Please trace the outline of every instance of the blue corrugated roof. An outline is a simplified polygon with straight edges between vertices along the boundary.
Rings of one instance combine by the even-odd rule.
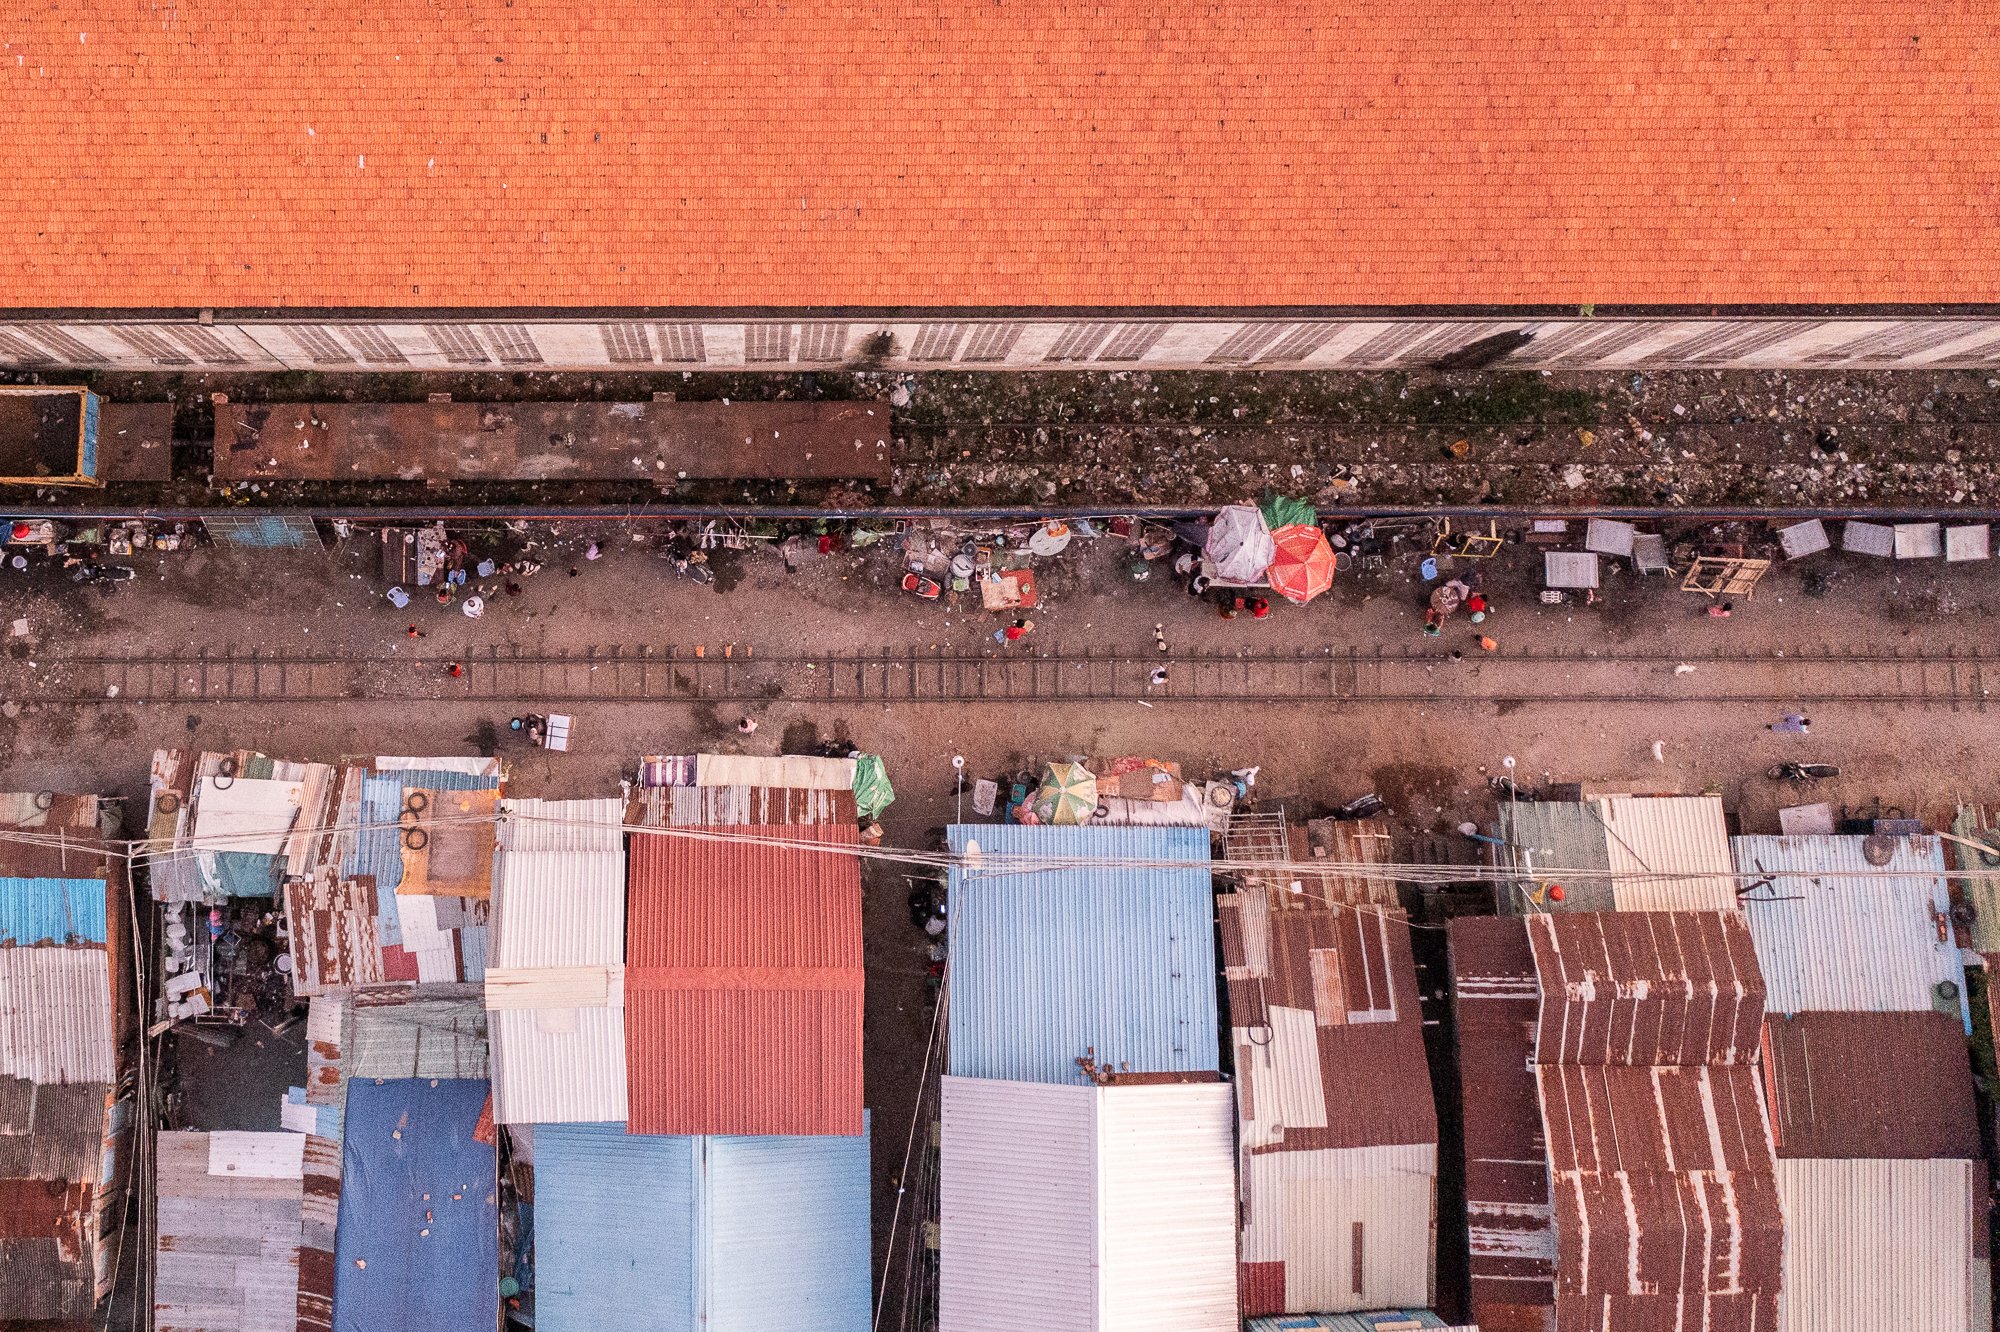
[[[39,943],[106,942],[106,884],[100,879],[0,877],[0,943],[31,945]]]
[[[772,1328],[811,1328],[816,1332],[865,1332],[870,1322],[868,1137],[683,1137],[627,1135],[618,1124],[536,1126],[536,1317],[543,1332],[760,1332]]]
[[[485,1080],[408,1078],[349,1082],[337,1231],[333,1332],[491,1332],[499,1320],[496,1149],[472,1137],[489,1089]]]
[[[1209,1071],[1218,1068],[1216,974],[1209,836],[1204,829],[1177,827],[1062,827],[1003,825],[953,825],[950,848],[960,854],[976,843],[984,859],[978,870],[952,870],[949,897],[951,962],[948,1069],[953,1075],[1057,1083],[1083,1081],[1075,1060],[1093,1048],[1100,1063],[1137,1072]],[[1033,869],[1008,857],[1038,860]]]

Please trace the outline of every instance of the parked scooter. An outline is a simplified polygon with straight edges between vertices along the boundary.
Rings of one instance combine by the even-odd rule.
[[[1770,779],[1798,782],[1814,782],[1840,776],[1840,769],[1833,764],[1817,763],[1784,762],[1767,768],[1767,775]]]
[[[137,570],[131,566],[98,564],[91,562],[77,564],[71,575],[73,581],[81,584],[106,585],[131,581],[137,577]]]
[[[924,599],[935,600],[941,595],[941,585],[934,580],[914,573],[906,573],[901,582],[902,589]]]

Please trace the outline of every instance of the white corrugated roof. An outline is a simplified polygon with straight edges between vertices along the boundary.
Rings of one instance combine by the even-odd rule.
[[[1737,904],[1729,842],[1721,799],[1715,796],[1612,796],[1596,801],[1604,825],[1615,907],[1619,911],[1733,910]]]
[[[0,947],[0,1077],[13,1077],[39,1084],[111,1083],[115,1081],[109,955],[103,947]]]
[[[1223,1082],[1099,1087],[946,1077],[943,1092],[940,1326],[946,1332],[1013,1332],[1145,1328],[1150,1332],[1236,1332],[1236,1248],[1231,1089]]]
[[[1434,1143],[1311,1151],[1244,1153],[1245,1198],[1279,1204],[1245,1220],[1242,1259],[1243,1263],[1283,1263],[1285,1307],[1340,1312],[1397,1307],[1428,1307],[1431,1302],[1431,1252],[1436,1166]],[[1353,1271],[1358,1250],[1361,1271]]]
[[[491,1017],[495,1119],[500,1123],[607,1122],[627,1117],[627,1092],[622,984],[579,988],[577,978],[611,974],[624,963],[625,865],[622,801],[506,801],[495,858],[488,1005],[496,1010]],[[593,988],[590,1004],[569,1004],[586,988]]]
[[[1985,1226],[1984,1169],[1966,1160],[1857,1160],[1781,1159],[1776,1162],[1778,1190],[1785,1217],[1784,1281],[1780,1298],[1778,1332],[1989,1332],[1991,1312],[1986,1260],[1975,1257],[1974,1226]]]
[[[856,760],[797,755],[772,757],[768,756],[702,754],[697,756],[695,786],[742,786],[852,791],[857,765]]]
[[[1758,836],[1733,839],[1736,864],[1744,875],[1770,876],[1741,899],[1766,986],[1766,1010],[1782,1014],[1810,1011],[1923,1011],[1933,1008],[1939,982],[1949,981],[1960,994],[1955,1008],[1963,1015],[1963,971],[1949,922],[1949,899],[1942,848],[1934,836],[1886,838],[1890,856],[1883,866],[1871,864],[1864,853],[1865,838],[1857,836]]]

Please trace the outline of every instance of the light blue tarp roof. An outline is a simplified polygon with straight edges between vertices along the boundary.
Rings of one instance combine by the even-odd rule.
[[[716,1137],[627,1135],[620,1124],[538,1125],[534,1130],[536,1197],[534,1209],[537,1323],[542,1332],[768,1332],[772,1329],[809,1329],[813,1332],[868,1332],[871,1313],[868,1137]]]
[[[951,1017],[947,1071],[960,1076],[1057,1083],[1084,1081],[1075,1059],[1094,1049],[1098,1063],[1135,1072],[1211,1071],[1218,1068],[1217,988],[1209,836],[1205,829],[1178,827],[1069,827],[955,824],[949,831],[951,851],[963,854],[976,843],[983,863],[971,871],[953,868],[949,888]]]

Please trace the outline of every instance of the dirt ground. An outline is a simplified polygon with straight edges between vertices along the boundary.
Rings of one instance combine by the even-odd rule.
[[[442,664],[492,643],[576,649],[597,645],[749,646],[768,654],[946,646],[968,651],[1152,650],[1155,623],[1176,651],[1418,643],[1424,589],[1411,551],[1304,608],[1280,605],[1267,621],[1223,620],[1165,575],[1133,583],[1122,542],[1082,541],[1040,569],[1045,605],[1027,642],[1001,650],[989,638],[1000,617],[916,600],[892,588],[900,569],[891,550],[838,553],[791,573],[769,548],[723,557],[715,587],[685,583],[622,527],[544,534],[546,569],[475,621],[423,598],[401,613],[386,604],[372,537],[314,555],[197,550],[135,557],[142,578],[110,589],[78,588],[50,570],[0,571],[0,636],[25,619],[26,634],[1,638],[0,690],[19,715],[0,718],[0,787],[108,791],[143,806],[148,757],[155,746],[246,747],[304,760],[377,753],[464,753],[501,744],[514,795],[579,796],[612,792],[640,754],[715,750],[772,753],[839,735],[885,757],[900,797],[884,819],[890,844],[928,847],[957,813],[952,755],[964,755],[967,775],[1001,777],[1044,760],[1075,754],[1145,753],[1180,760],[1192,774],[1260,766],[1259,793],[1306,814],[1374,790],[1403,831],[1428,833],[1467,860],[1477,849],[1449,832],[1461,820],[1491,817],[1485,782],[1511,756],[1521,777],[1625,781],[1640,791],[1719,789],[1747,832],[1777,831],[1776,808],[1793,797],[1762,770],[1783,757],[1830,761],[1844,770],[1813,797],[1935,816],[1957,798],[1999,799],[1989,757],[2000,744],[2000,711],[1820,707],[1809,738],[1771,734],[1773,710],[1732,704],[1610,705],[1105,703],[756,705],[757,733],[739,734],[740,710],[688,704],[578,704],[574,750],[563,755],[509,743],[505,706],[452,700]],[[1479,572],[1500,610],[1486,629],[1513,644],[1673,655],[1698,650],[1782,651],[1803,645],[1915,650],[1987,644],[2000,597],[1995,565],[1900,564],[1832,553],[1773,573],[1753,600],[1720,621],[1668,581],[1612,576],[1600,608],[1536,605],[1537,551],[1512,546]],[[413,676],[438,679],[438,697],[421,702],[38,706],[34,695],[73,654],[276,648],[407,655]],[[929,1030],[924,935],[910,924],[903,877],[878,869],[867,880],[867,1088],[874,1126],[878,1254],[886,1236]],[[1435,648],[1475,651],[1474,631],[1461,616]],[[1805,595],[1806,571],[1825,575],[1824,595]],[[582,543],[600,540],[605,558],[583,560]]]

